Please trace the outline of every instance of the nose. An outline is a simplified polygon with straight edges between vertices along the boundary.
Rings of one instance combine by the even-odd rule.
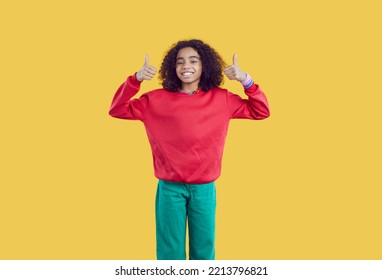
[[[186,69],[187,69],[191,66],[190,65],[188,62],[184,62],[183,67],[181,68]]]

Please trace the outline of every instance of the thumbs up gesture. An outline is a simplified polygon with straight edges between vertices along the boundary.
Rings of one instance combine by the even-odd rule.
[[[237,60],[237,56],[236,52],[233,56],[233,64],[229,66],[224,69],[224,72],[228,78],[228,79],[233,80],[244,81],[246,77],[246,73],[241,70],[238,65]]]
[[[155,75],[157,70],[156,69],[156,68],[150,65],[149,64],[149,58],[147,54],[145,57],[145,61],[143,67],[138,71],[136,76],[138,80],[138,81],[142,82],[144,80],[151,80]]]

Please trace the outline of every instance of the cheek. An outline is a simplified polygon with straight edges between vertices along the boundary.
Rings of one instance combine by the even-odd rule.
[[[181,77],[180,70],[176,69],[175,68],[176,75],[180,80]]]
[[[180,73],[182,67],[179,65],[178,64],[175,68],[176,73]]]
[[[203,70],[202,67],[199,67],[198,71],[199,75],[202,75]]]

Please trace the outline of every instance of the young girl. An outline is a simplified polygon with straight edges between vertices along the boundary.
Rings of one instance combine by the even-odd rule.
[[[233,65],[226,67],[220,55],[210,46],[199,40],[188,40],[175,43],[164,57],[159,73],[163,88],[148,92],[136,99],[132,99],[138,92],[143,81],[152,79],[156,73],[156,69],[149,65],[149,59],[147,55],[142,69],[127,79],[118,89],[111,104],[110,115],[117,118],[143,121],[152,150],[155,175],[159,180],[156,197],[156,225],[157,259],[186,259],[185,247],[187,219],[189,234],[189,260],[212,260],[215,256],[215,210],[216,206],[215,181],[220,175],[223,150],[230,119],[239,118],[258,120],[267,118],[269,114],[267,99],[258,85],[254,84],[250,76],[238,67],[236,53],[233,58]],[[243,99],[227,90],[219,87],[223,80],[223,71],[229,79],[241,82],[248,99]]]

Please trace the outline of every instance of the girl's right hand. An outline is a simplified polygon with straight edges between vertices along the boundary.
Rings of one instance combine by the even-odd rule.
[[[141,82],[144,80],[151,80],[155,75],[157,70],[156,69],[156,68],[150,65],[149,64],[149,58],[147,54],[145,57],[145,62],[143,66],[140,71],[137,72],[136,76],[137,80]]]

